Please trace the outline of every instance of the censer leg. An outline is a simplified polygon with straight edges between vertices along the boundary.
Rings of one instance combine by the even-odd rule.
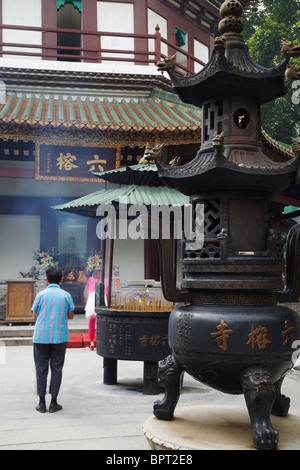
[[[163,360],[159,362],[158,377],[165,388],[165,395],[163,399],[154,403],[154,414],[157,418],[167,420],[172,420],[174,415],[174,411],[178,401],[180,394],[182,383],[183,378],[184,370],[176,361],[172,354]]]
[[[275,401],[276,395],[276,390],[270,375],[268,371],[264,368],[259,366],[255,366],[244,371],[241,377],[241,381],[248,410],[251,421],[253,442],[254,446],[260,449],[276,449],[278,442],[278,431],[273,428],[270,418],[272,407]]]

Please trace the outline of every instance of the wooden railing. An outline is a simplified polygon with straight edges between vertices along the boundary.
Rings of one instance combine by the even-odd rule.
[[[1,25],[0,57],[18,56],[39,58],[43,60],[61,60],[98,63],[102,63],[106,61],[114,62],[133,63],[137,65],[154,65],[161,61],[168,55],[178,54],[181,58],[180,63],[176,63],[176,69],[179,73],[186,74],[194,74],[198,66],[202,67],[206,64],[178,46],[162,37],[158,25],[154,34],[139,34],[92,31],[56,28],[48,28],[32,27],[13,25]],[[102,47],[106,38],[132,39],[134,45],[132,49],[116,49],[112,47]],[[58,44],[57,38],[59,33],[80,37],[81,46],[79,47]],[[29,33],[40,33],[41,37],[40,43],[32,42],[26,43],[21,39],[18,40],[18,31]],[[4,41],[5,31],[16,31],[15,37],[12,42]],[[165,50],[165,54],[161,51]]]

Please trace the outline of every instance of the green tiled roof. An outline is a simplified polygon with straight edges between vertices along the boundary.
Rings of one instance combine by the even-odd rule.
[[[92,217],[96,217],[96,210],[99,205],[110,204],[116,204],[120,203],[132,205],[133,204],[140,204],[148,206],[166,205],[171,206],[183,206],[189,204],[189,198],[185,196],[175,189],[171,189],[164,187],[158,187],[138,186],[133,185],[129,186],[125,186],[108,190],[105,189],[82,197],[61,205],[53,206],[52,208],[59,211],[63,211],[73,213],[84,216]]]
[[[5,103],[0,105],[0,123],[23,125],[31,127],[49,127],[65,129],[91,129],[104,131],[108,130],[117,131],[144,131],[150,133],[178,132],[180,134],[192,131],[201,131],[202,113],[199,108],[182,102],[177,95],[155,87],[147,99],[118,100],[114,98],[110,100],[106,98],[74,97],[68,97],[39,94],[22,94],[12,93],[6,96]],[[263,143],[271,150],[283,158],[293,156],[292,147],[273,138],[262,131]]]
[[[160,132],[167,131],[191,131],[200,130],[201,124],[201,110],[192,106],[183,104],[179,99],[174,99],[173,94],[154,89],[148,99],[132,99],[128,101],[123,98],[120,102],[116,99],[81,97],[68,97],[39,94],[24,94],[20,96],[15,93],[7,95],[5,103],[0,106],[0,122],[33,126],[71,128],[81,128],[105,130],[142,131],[156,131]]]

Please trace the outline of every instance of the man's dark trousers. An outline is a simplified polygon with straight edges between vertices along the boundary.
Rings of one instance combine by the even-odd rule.
[[[53,344],[42,344],[34,343],[34,358],[36,367],[37,383],[37,390],[38,396],[43,397],[46,395],[47,381],[49,366],[50,365],[51,372],[50,391],[52,398],[57,398],[60,389],[62,378],[62,374],[65,358],[67,343]]]

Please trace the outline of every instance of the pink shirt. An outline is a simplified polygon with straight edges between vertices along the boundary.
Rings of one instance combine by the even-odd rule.
[[[99,282],[100,282],[100,277],[98,278],[96,278],[92,276],[88,278],[87,283],[87,294],[95,292],[95,284]]]

